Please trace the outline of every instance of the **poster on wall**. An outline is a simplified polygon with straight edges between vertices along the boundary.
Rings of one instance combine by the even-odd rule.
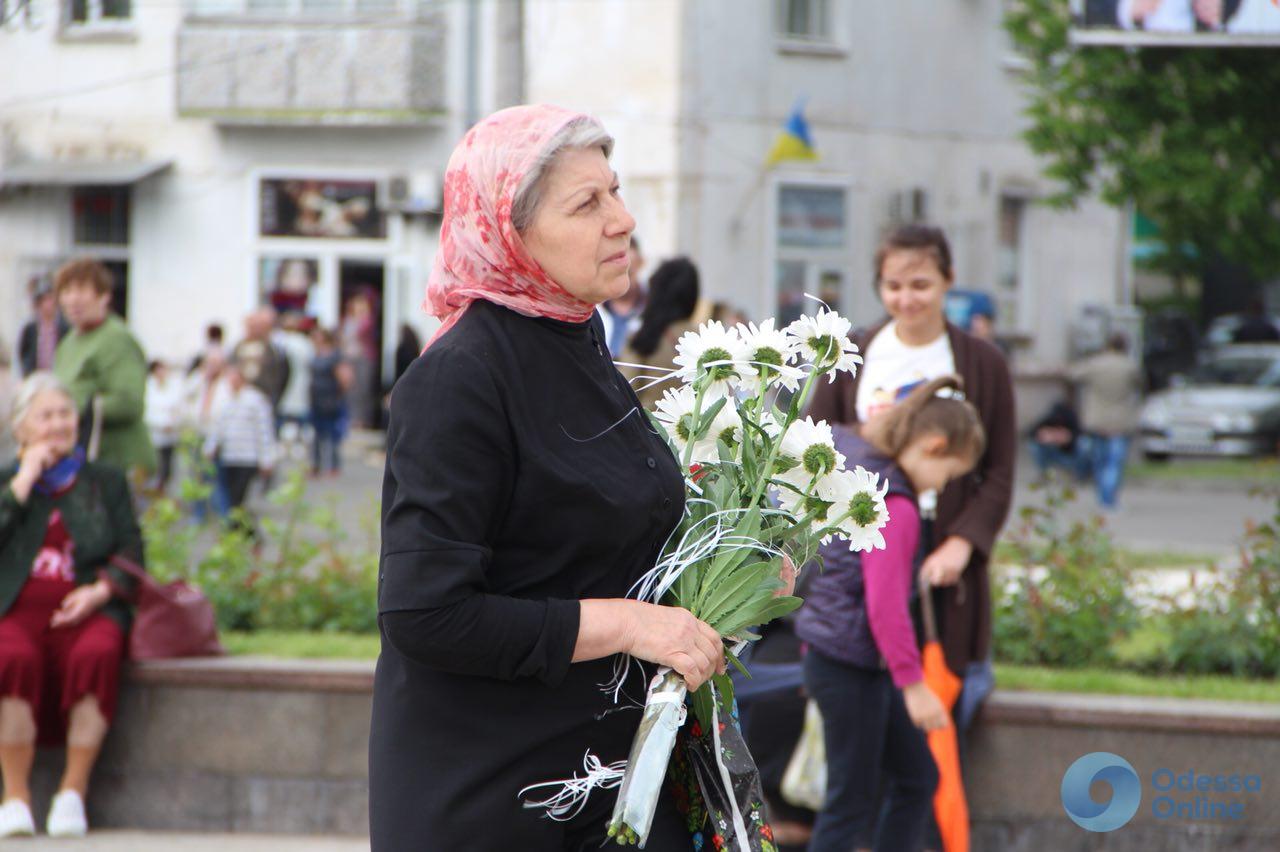
[[[297,257],[265,257],[260,260],[259,271],[259,303],[275,308],[278,313],[296,312],[315,315],[310,300],[318,281],[318,262],[315,258]]]
[[[1280,0],[1073,0],[1075,27],[1072,38],[1079,43],[1146,44],[1168,44],[1229,46],[1234,43],[1253,45],[1261,43],[1280,43]]]
[[[262,178],[259,187],[260,235],[266,237],[347,239],[384,239],[386,235],[385,217],[376,205],[376,181],[291,178]]]

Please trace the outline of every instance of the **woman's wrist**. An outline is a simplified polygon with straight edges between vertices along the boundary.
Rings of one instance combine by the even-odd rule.
[[[107,580],[100,578],[93,583],[91,587],[95,592],[98,599],[98,607],[105,606],[113,596],[113,592],[111,587]]]
[[[580,608],[579,631],[572,659],[575,662],[597,659],[619,653],[629,653],[634,642],[635,626],[635,606],[638,602],[625,599],[588,599],[579,601]]]
[[[24,476],[20,469],[9,482],[9,489],[18,503],[24,506],[34,486],[35,480],[28,476]]]

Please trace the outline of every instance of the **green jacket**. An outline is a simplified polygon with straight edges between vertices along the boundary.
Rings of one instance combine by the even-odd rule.
[[[16,472],[16,466],[1,474],[4,485],[0,489],[0,616],[9,611],[29,577],[36,557],[45,539],[49,517],[54,508],[60,508],[67,533],[74,545],[74,567],[77,586],[97,581],[99,569],[107,569],[112,585],[131,593],[137,582],[117,569],[106,565],[111,555],[122,554],[141,566],[143,553],[142,535],[133,510],[132,498],[124,475],[117,468],[86,462],[70,490],[56,497],[48,497],[33,490],[25,504],[20,504],[9,484]],[[132,622],[132,607],[126,602],[114,596],[101,610],[127,631]]]
[[[126,471],[138,466],[150,473],[155,467],[155,455],[144,419],[145,392],[147,369],[145,356],[139,344],[118,316],[111,314],[100,326],[88,332],[72,331],[57,346],[53,372],[69,388],[85,425],[92,421],[85,416],[95,395],[102,398],[103,424],[98,461],[115,465]],[[89,437],[87,430],[80,440],[87,443]]]

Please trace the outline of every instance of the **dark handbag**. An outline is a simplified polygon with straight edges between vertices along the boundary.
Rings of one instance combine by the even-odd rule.
[[[135,660],[221,655],[226,653],[218,640],[215,613],[211,603],[200,590],[179,579],[162,585],[137,565],[123,556],[115,555],[109,560],[110,564],[137,580],[137,588],[132,598],[135,605],[135,616],[129,640],[129,655]]]

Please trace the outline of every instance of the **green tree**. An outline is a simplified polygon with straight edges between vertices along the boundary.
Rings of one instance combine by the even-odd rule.
[[[1248,267],[1261,279],[1280,273],[1280,51],[1258,48],[1074,46],[1069,39],[1072,22],[1068,0],[1014,0],[1004,22],[1017,50],[1028,60],[1029,127],[1024,134],[1032,149],[1047,160],[1046,174],[1061,183],[1051,202],[1068,207],[1093,190],[1116,206],[1131,202],[1159,227],[1167,251],[1152,264],[1176,276],[1201,274],[1203,263],[1217,255]]]

